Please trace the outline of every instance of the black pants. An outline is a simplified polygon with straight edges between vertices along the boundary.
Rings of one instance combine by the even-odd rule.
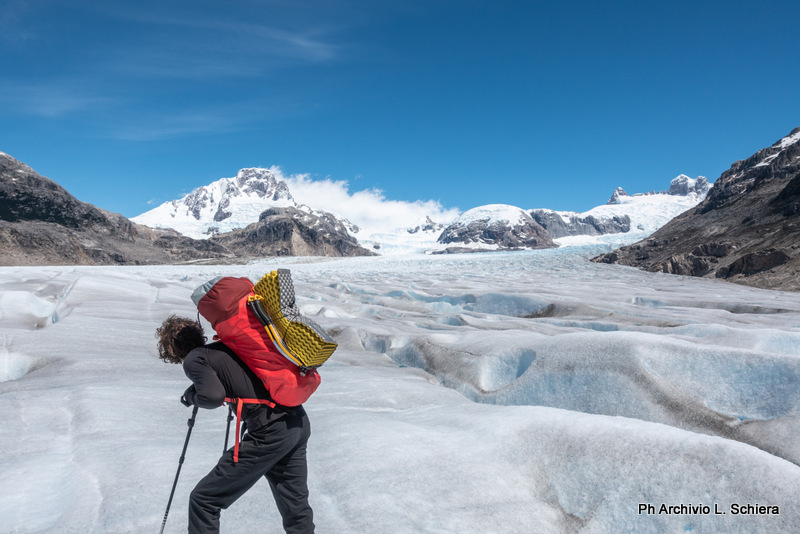
[[[232,449],[223,454],[218,463],[197,485],[191,493],[189,508],[189,534],[210,534],[219,532],[220,511],[227,508],[264,476],[268,481],[283,522],[284,531],[288,534],[309,534],[314,533],[313,512],[308,502],[306,444],[310,434],[310,424],[303,410],[296,415],[289,415],[272,422],[252,433],[247,433],[240,443],[238,463],[234,463]],[[259,513],[255,510],[248,513]]]

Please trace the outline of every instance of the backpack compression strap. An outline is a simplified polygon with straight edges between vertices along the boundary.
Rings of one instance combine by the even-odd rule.
[[[241,414],[243,405],[246,404],[261,404],[269,406],[271,408],[275,408],[276,404],[271,401],[263,399],[237,398],[229,398],[225,397],[225,402],[232,404],[236,404],[236,431],[234,453],[234,463],[238,462],[238,457],[240,437]]]

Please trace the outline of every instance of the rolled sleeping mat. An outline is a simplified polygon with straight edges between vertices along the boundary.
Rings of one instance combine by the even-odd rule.
[[[303,368],[315,368],[323,364],[335,351],[337,345],[324,329],[310,319],[302,315],[296,305],[295,294],[290,271],[286,269],[279,269],[266,274],[256,283],[254,289],[255,294],[251,299],[251,307],[261,321],[275,346],[283,355]]]

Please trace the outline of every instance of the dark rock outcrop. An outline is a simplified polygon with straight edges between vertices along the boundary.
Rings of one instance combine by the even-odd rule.
[[[748,158],[734,163],[715,183],[702,203],[674,219],[647,239],[597,257],[593,261],[629,265],[656,272],[720,278],[744,284],[773,289],[800,291],[800,127],[788,136]]]
[[[563,216],[555,211],[543,209],[537,209],[530,212],[531,217],[548,232],[553,239],[569,236],[584,235],[601,235],[617,233],[624,233],[630,231],[631,221],[629,215],[608,217],[582,216],[575,214],[568,215],[569,220],[565,221]]]
[[[210,238],[215,243],[235,251],[242,257],[247,258],[269,256],[366,256],[375,254],[359,245],[356,239],[349,234],[344,223],[330,213],[317,211],[308,212],[292,207],[270,208],[262,213],[258,222],[250,224],[246,227]]]

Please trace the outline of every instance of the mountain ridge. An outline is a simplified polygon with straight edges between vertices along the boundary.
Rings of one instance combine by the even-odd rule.
[[[643,240],[596,257],[592,261],[628,265],[655,272],[718,278],[748,285],[777,289],[800,290],[800,176],[800,127],[769,147],[761,149],[748,158],[735,162],[719,178],[705,199],[694,208],[686,211]]]
[[[212,239],[195,240],[172,229],[154,229],[134,222],[119,214],[109,212],[77,199],[61,186],[5,153],[0,153],[0,265],[81,265],[113,264],[122,265],[184,263],[188,262],[239,263],[258,258],[262,251],[249,240],[246,244],[235,241],[226,242]],[[368,255],[372,253],[349,240],[348,233],[329,223],[323,233],[312,228],[326,217],[323,213],[310,210],[306,215],[308,226],[296,225],[291,227],[287,236],[296,246],[292,253],[339,255]],[[278,247],[272,254],[282,254]],[[335,236],[339,230],[344,236]]]
[[[527,231],[516,229],[516,224],[507,224],[501,233],[499,221],[492,223],[494,237],[480,237],[474,222],[472,231],[461,230],[456,220],[437,220],[429,214],[394,230],[376,232],[353,225],[348,219],[358,214],[340,213],[335,214],[353,238],[364,246],[382,254],[440,252],[447,248],[462,250],[470,247],[480,251],[554,246],[547,239],[582,236],[596,236],[617,233],[623,242],[630,243],[653,231],[679,213],[698,203],[710,187],[704,176],[693,179],[680,175],[671,181],[669,189],[665,191],[619,196],[620,187],[612,196],[616,208],[597,207],[583,214],[542,209],[512,208],[524,211],[533,218],[532,224],[545,227],[548,238],[532,226]],[[242,168],[234,178],[223,178],[196,189],[182,198],[167,202],[132,219],[136,222],[162,228],[172,228],[195,239],[205,239],[257,222],[264,209],[291,207],[311,213],[315,210],[297,202],[284,180],[278,179],[281,174],[278,167],[265,168]],[[474,207],[461,215],[476,210],[489,213],[492,205]],[[513,232],[520,232],[522,239],[510,239]],[[560,245],[571,245],[568,239]],[[504,240],[500,234],[509,236]]]
[[[796,282],[800,260],[797,217],[800,212],[800,127],[779,141],[734,164],[711,186],[703,176],[694,179],[679,174],[665,191],[631,194],[618,187],[607,202],[581,214],[543,209],[527,210],[509,205],[485,205],[466,211],[448,225],[428,216],[395,233],[425,252],[526,249],[587,243],[598,236],[626,245],[593,259],[598,262],[619,263],[666,273],[710,276],[763,287],[800,289]],[[8,155],[0,152],[0,243],[6,264],[66,263],[171,263],[189,261],[233,262],[266,255],[367,255],[375,253],[358,244],[363,231],[340,215],[323,212],[297,202],[285,182],[277,179],[272,169],[243,168],[234,176],[196,189],[188,196],[160,205],[170,219],[189,218],[204,224],[203,239],[193,239],[174,229],[154,229],[135,222],[146,214],[130,220],[75,199],[64,188]],[[380,250],[382,241],[374,240],[371,249]],[[223,233],[227,225],[236,227]],[[249,221],[258,212],[257,221]]]
[[[166,263],[206,259],[225,261],[231,254],[212,243],[195,242],[173,231],[166,230],[156,231],[136,224],[119,214],[109,212],[78,200],[51,179],[41,176],[29,166],[0,151],[0,249],[4,253],[0,257],[0,265],[76,264],[109,264]]]
[[[16,171],[35,178],[43,184],[21,189],[14,185],[13,173],[3,173],[3,186],[13,200],[0,203],[0,219],[4,228],[0,244],[6,252],[6,262],[143,263],[162,263],[186,261],[229,261],[261,254],[300,254],[363,255],[401,251],[417,253],[528,249],[554,246],[550,233],[539,223],[543,221],[558,237],[595,236],[615,232],[632,241],[630,230],[648,231],[650,223],[631,228],[630,215],[619,216],[615,210],[625,211],[650,203],[639,218],[658,220],[657,225],[687,207],[675,201],[695,203],[687,197],[673,197],[667,202],[666,192],[626,196],[612,208],[596,207],[588,215],[502,206],[501,212],[513,208],[517,213],[514,218],[532,218],[520,225],[497,220],[478,228],[483,223],[471,221],[471,231],[434,220],[429,215],[393,232],[378,235],[367,233],[343,217],[311,208],[296,201],[285,181],[277,178],[277,168],[244,168],[231,178],[224,178],[197,188],[180,199],[167,202],[140,216],[129,219],[77,200],[56,182],[41,176],[28,166],[4,154],[4,161]],[[264,212],[273,209],[285,210],[271,222],[284,228],[280,231],[268,231],[258,225]],[[250,226],[252,232],[278,240],[272,245],[258,244],[242,233]],[[498,206],[486,205],[464,212],[479,212],[491,214]],[[32,244],[44,240],[52,244],[38,248]],[[11,226],[26,218],[33,224]],[[236,237],[222,238],[232,231],[239,232]],[[287,229],[299,234],[286,239]],[[562,233],[555,232],[554,224],[558,225]],[[598,213],[603,210],[612,209],[613,213]]]

